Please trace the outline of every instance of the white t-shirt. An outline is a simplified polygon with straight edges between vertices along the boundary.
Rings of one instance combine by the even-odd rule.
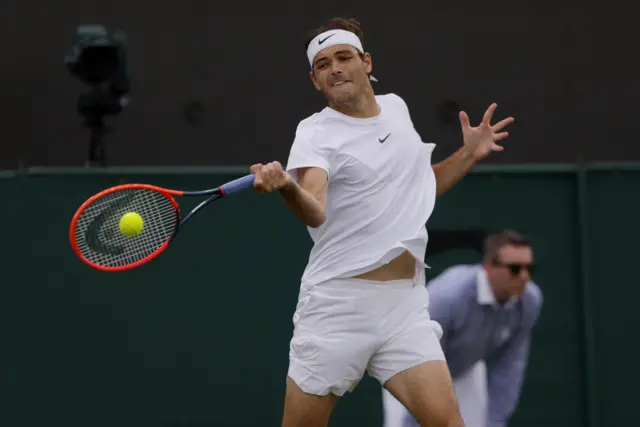
[[[336,277],[351,277],[373,270],[395,258],[407,249],[412,254],[421,268],[425,268],[424,260],[428,237],[425,225],[435,206],[436,182],[431,163],[431,155],[435,144],[423,143],[412,122],[405,102],[396,94],[376,95],[382,113],[372,118],[352,118],[328,107],[299,122],[286,169],[297,180],[297,168],[315,167],[324,169],[328,175],[326,220],[319,228],[307,228],[314,243],[302,280],[303,289]]]

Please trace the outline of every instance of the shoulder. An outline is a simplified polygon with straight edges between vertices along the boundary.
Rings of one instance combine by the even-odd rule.
[[[296,136],[311,136],[316,130],[322,121],[319,113],[315,113],[301,120],[298,124],[296,128]]]
[[[290,149],[289,156],[286,167],[287,171],[295,175],[295,169],[306,167],[318,167],[323,169],[330,175],[334,149],[331,145],[331,140],[326,138],[323,126],[323,120],[319,113],[315,113],[299,122],[297,126],[294,139]]]
[[[436,299],[442,298],[444,299],[453,298],[458,299],[463,295],[468,294],[470,295],[474,293],[479,266],[462,264],[453,266],[446,269],[426,284],[430,294]]]
[[[331,136],[342,123],[334,119],[333,116],[328,107],[320,111],[312,114],[299,122],[296,129],[296,139],[310,140],[318,135],[322,135],[321,141],[315,141],[317,142],[326,143],[331,142]]]
[[[533,282],[529,282],[524,293],[522,297],[523,304],[525,309],[530,314],[532,319],[535,324],[542,308],[543,304],[543,295],[541,290],[537,284]]]
[[[314,113],[299,122],[296,128],[293,144],[294,147],[305,146],[311,144],[316,144],[316,136],[322,134],[323,124],[322,116],[318,113]]]
[[[526,302],[532,306],[537,308],[542,306],[543,302],[543,297],[542,292],[538,285],[532,281],[527,284],[527,286],[523,296]]]
[[[386,94],[376,95],[376,99],[381,105],[408,111],[408,107],[406,103],[402,97],[397,94],[393,93]]]
[[[475,282],[480,266],[475,264],[460,264],[449,267],[444,270],[437,276],[428,283],[432,283],[444,281],[465,282],[471,281]]]
[[[413,128],[412,116],[407,103],[405,101],[399,94],[392,93],[381,95],[376,96],[377,101],[386,112],[398,118],[406,124]],[[434,146],[433,143],[431,149]]]

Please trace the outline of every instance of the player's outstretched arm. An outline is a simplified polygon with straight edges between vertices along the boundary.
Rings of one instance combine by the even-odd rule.
[[[327,173],[319,168],[302,168],[298,170],[299,183],[297,182],[284,170],[279,162],[272,162],[266,165],[258,164],[251,166],[251,172],[255,174],[254,186],[258,192],[268,192],[279,191],[289,209],[307,226],[315,228],[323,224],[326,218],[326,207]]]
[[[486,111],[480,125],[476,127],[471,127],[468,115],[463,111],[459,114],[464,141],[464,145],[456,153],[433,167],[437,183],[437,196],[442,195],[462,179],[473,167],[479,161],[488,156],[491,152],[504,150],[503,146],[497,144],[497,142],[508,137],[508,132],[502,130],[516,120],[511,116],[491,126],[491,120],[497,104],[493,103]]]
[[[448,191],[456,184],[472,169],[476,162],[467,148],[463,147],[446,159],[434,165],[433,168],[436,179],[436,195],[440,196]]]

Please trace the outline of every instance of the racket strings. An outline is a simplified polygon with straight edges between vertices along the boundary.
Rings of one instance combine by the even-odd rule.
[[[103,267],[117,267],[129,265],[145,259],[163,246],[173,233],[177,224],[176,208],[171,200],[163,194],[152,190],[144,189],[124,189],[106,195],[89,204],[79,216],[75,229],[75,237],[78,248],[82,255],[89,261]],[[120,221],[124,214],[134,212],[140,215],[143,220],[143,227],[141,232],[135,236],[128,236],[120,231]]]

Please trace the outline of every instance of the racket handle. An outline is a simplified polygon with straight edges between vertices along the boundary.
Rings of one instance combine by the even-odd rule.
[[[255,175],[251,174],[241,178],[231,181],[225,184],[220,187],[223,193],[223,194],[227,195],[243,190],[247,189],[253,186]]]

